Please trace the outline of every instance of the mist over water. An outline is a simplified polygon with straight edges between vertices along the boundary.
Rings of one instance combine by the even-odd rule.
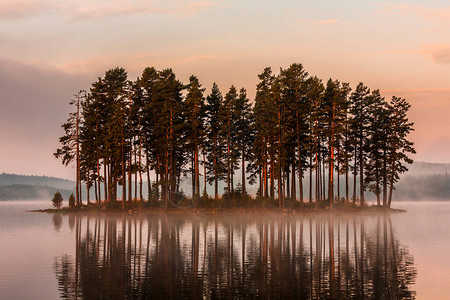
[[[450,246],[446,217],[450,207],[449,203],[402,203],[397,205],[408,209],[407,213],[365,215],[337,213],[299,214],[261,213],[233,213],[199,214],[186,213],[126,215],[122,214],[97,215],[25,213],[25,209],[36,208],[36,204],[19,203],[0,204],[1,256],[10,258],[0,260],[0,299],[24,299],[33,295],[32,299],[132,299],[149,297],[154,298],[265,298],[336,299],[359,298],[380,299],[445,299],[447,293],[444,282],[450,281],[450,260],[445,250]]]

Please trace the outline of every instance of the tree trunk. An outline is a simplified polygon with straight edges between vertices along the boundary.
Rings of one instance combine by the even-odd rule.
[[[335,116],[335,105],[333,102],[333,105],[332,118],[330,122],[331,128],[331,132],[329,149],[330,147],[329,154],[329,173],[328,192],[328,196],[330,203],[330,208],[333,208],[334,194],[334,138]]]
[[[274,180],[274,159],[272,155],[271,154],[270,161],[271,159],[270,164],[270,196],[273,201],[274,199]]]
[[[394,151],[392,160],[391,171],[390,179],[389,194],[388,203],[387,207],[390,208],[391,206],[392,197],[394,184],[395,167],[396,159],[396,154],[394,149]],[[395,150],[395,145],[394,148]]]
[[[194,156],[195,156],[194,152],[195,151],[191,152],[191,187],[192,191],[191,195],[193,200],[195,200],[196,194],[196,174],[194,164],[195,166],[195,160]]]
[[[138,182],[137,178],[138,174],[137,170],[135,170],[134,177],[135,181],[134,179],[134,199],[136,200],[138,199],[137,194],[138,191],[137,186],[137,182]],[[136,165],[137,161],[137,152],[135,148],[134,155],[134,162]]]
[[[218,198],[218,179],[217,168],[218,170],[217,161],[217,138],[214,134],[214,154],[213,152],[214,158],[214,176],[215,194],[215,200],[219,199]]]
[[[319,171],[320,169],[318,163],[318,156],[317,151],[316,149],[315,161],[316,159],[315,166],[315,202],[315,207],[318,208],[319,196]]]
[[[330,208],[334,207],[333,206],[333,199],[334,197],[333,192],[334,182],[333,184],[334,166],[334,150],[332,146],[331,145],[329,156],[330,154],[329,165],[329,174],[328,192],[328,196],[330,203]]]
[[[345,184],[346,198],[346,202],[348,205],[349,201],[349,164],[348,159],[346,156],[346,161],[345,178]]]
[[[322,163],[323,172],[322,175],[322,183],[323,187],[322,194],[322,199],[325,200],[326,190],[326,181],[327,183],[326,177],[326,173],[325,158],[323,154]]]
[[[194,169],[195,175],[195,196],[197,200],[199,197],[200,192],[199,177],[199,156],[198,147],[199,146],[195,145],[194,158],[194,165],[195,171]]]
[[[282,195],[285,195],[285,197],[289,198],[291,197],[290,192],[290,172],[289,166],[288,166],[284,168],[284,170],[285,176],[283,177],[285,180],[285,182],[283,186],[285,186],[285,193]]]
[[[265,147],[263,147],[263,172],[264,182],[263,180],[264,186],[264,197],[267,198],[269,197],[269,189],[268,185],[269,181],[268,176],[268,168],[267,157],[267,153]]]
[[[231,197],[231,185],[230,187],[231,180],[230,163],[230,146],[228,141],[227,146],[227,201],[230,201]]]
[[[387,180],[388,174],[387,167],[386,148],[384,148],[383,161],[383,206],[386,207],[387,205]]]
[[[207,181],[206,170],[206,166],[205,153],[206,152],[202,151],[203,161],[203,168],[204,184],[204,193],[207,197]]]
[[[259,175],[259,194],[260,198],[263,198],[263,186],[262,173],[262,169],[260,165],[259,172],[258,171]]]
[[[147,179],[148,197],[148,201],[150,201],[152,197],[152,191],[150,175],[150,169],[149,164],[148,153],[146,153],[146,171]]]
[[[313,171],[312,164],[312,155],[310,155],[310,159],[309,172],[309,203],[312,204],[312,175]]]
[[[104,200],[105,202],[109,202],[108,193],[108,181],[109,179],[107,175],[107,164],[105,159],[103,160],[104,162]]]
[[[360,133],[360,176],[360,206],[363,206],[365,201],[364,196],[364,173],[363,175],[364,170],[364,166],[363,147],[363,133],[361,128]]]
[[[97,203],[99,203],[101,199],[100,188],[100,171],[99,160],[97,160],[96,165],[96,175],[97,173],[96,180],[96,199]]]
[[[90,203],[90,190],[91,186],[90,179],[90,171],[88,167],[87,169],[87,180],[86,184],[87,194],[87,204],[89,207]]]
[[[279,208],[282,209],[282,183],[281,166],[279,166],[278,183],[278,196]]]
[[[132,155],[132,144],[130,140],[130,146],[129,158],[128,175],[128,201],[131,205],[132,201]]]
[[[143,186],[142,171],[142,163],[141,159],[142,155],[142,142],[141,133],[140,118],[139,120],[139,159],[139,179],[140,183],[139,188],[139,196],[141,203],[143,200],[143,191],[142,184]]]
[[[79,96],[80,98],[80,91],[77,95],[77,103],[76,124],[76,205],[79,206],[83,203],[81,203],[80,186],[80,166],[79,151],[80,150],[79,143],[79,119],[80,101]]]
[[[214,157],[214,175],[215,191],[215,200],[219,199],[218,198],[218,179],[217,168],[217,164],[216,157]]]
[[[95,200],[97,204],[99,203],[98,192],[97,194],[98,190],[97,185],[98,178],[98,174],[95,174],[94,185]]]
[[[340,202],[340,162],[338,157],[337,161],[336,174],[337,172],[336,176],[337,180],[337,187],[336,185],[337,191],[337,201]],[[339,153],[339,149],[337,152]]]
[[[245,155],[244,148],[242,148],[242,162],[241,160],[242,168],[242,197],[245,197],[246,193],[246,180],[245,163]]]
[[[355,146],[354,168],[353,173],[354,173],[353,192],[353,204],[356,204],[356,195],[357,177],[357,151]]]
[[[299,172],[298,176],[299,180],[299,192],[300,204],[302,208],[303,206],[304,201],[303,196],[303,169],[301,155],[301,151],[300,144],[298,141],[298,149],[299,163],[298,168],[299,166]],[[311,199],[310,201],[312,201]]]
[[[168,171],[169,155],[168,151],[167,149],[165,154],[164,173],[163,183],[164,195],[163,199],[164,203],[164,208],[167,209],[168,207],[168,185],[169,169]]]
[[[291,170],[292,174],[291,176],[292,180],[291,187],[292,185],[291,197],[293,201],[297,201],[296,192],[296,185],[295,163],[293,162],[291,167],[292,171]]]
[[[379,174],[377,174],[376,179],[376,192],[377,200],[377,204],[379,207],[381,203],[380,202],[380,185]]]

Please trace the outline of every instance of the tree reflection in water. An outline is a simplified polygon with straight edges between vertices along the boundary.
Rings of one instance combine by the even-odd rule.
[[[184,216],[168,215],[99,217],[71,215],[71,224],[75,223],[75,257],[64,255],[56,259],[55,270],[61,297],[67,299],[133,299],[152,298],[156,299],[203,298],[257,298],[340,299],[413,299],[415,294],[411,289],[416,276],[413,258],[406,246],[402,245],[395,237],[389,215],[365,217],[361,216],[269,215],[244,214],[217,216]]]

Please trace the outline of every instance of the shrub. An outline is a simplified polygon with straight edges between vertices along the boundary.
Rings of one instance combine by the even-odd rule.
[[[73,192],[69,197],[68,201],[69,203],[69,207],[71,208],[75,207],[75,198],[73,194]]]
[[[60,209],[62,206],[63,198],[60,192],[58,190],[54,195],[53,199],[52,200],[53,205],[55,208]]]

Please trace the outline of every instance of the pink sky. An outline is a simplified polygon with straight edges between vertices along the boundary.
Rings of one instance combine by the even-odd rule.
[[[448,117],[450,113],[450,40],[450,6],[443,0],[388,3],[379,1],[320,1],[316,3],[288,0],[280,2],[261,0],[238,1],[142,0],[75,0],[3,0],[0,4],[0,122],[0,172],[43,175],[73,178],[71,168],[64,168],[52,155],[58,144],[58,138],[62,133],[60,126],[65,120],[69,111],[68,101],[76,91],[86,88],[109,68],[123,65],[129,72],[130,79],[135,79],[146,66],[154,66],[159,69],[171,66],[182,82],[187,82],[191,73],[197,75],[209,93],[213,82],[217,82],[223,92],[232,84],[246,88],[250,96],[254,96],[257,76],[267,65],[275,71],[294,62],[302,63],[310,75],[316,75],[326,81],[329,77],[350,83],[354,88],[360,80],[373,89],[380,89],[387,98],[393,95],[404,97],[412,104],[410,116],[417,129],[412,136],[418,152],[414,159],[435,162],[450,162],[450,131]]]

